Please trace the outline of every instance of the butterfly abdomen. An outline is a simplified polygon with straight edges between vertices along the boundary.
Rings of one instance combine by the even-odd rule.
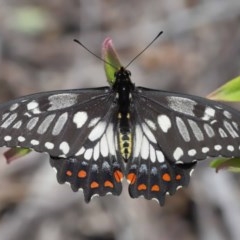
[[[119,126],[118,139],[119,147],[121,155],[126,162],[130,157],[132,152],[132,134],[130,126],[130,121],[129,123],[130,118],[130,114],[129,113],[125,114],[120,113],[118,114]]]
[[[119,146],[121,155],[124,159],[126,161],[129,159],[132,153],[132,134],[133,133],[129,132],[122,133],[120,130],[118,139],[119,141]]]

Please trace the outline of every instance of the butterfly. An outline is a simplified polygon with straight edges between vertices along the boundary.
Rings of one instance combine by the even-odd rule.
[[[120,195],[122,188],[122,181],[125,177],[129,183],[129,193],[132,198],[142,196],[146,199],[153,199],[158,201],[160,205],[164,205],[166,194],[172,195],[180,188],[189,184],[191,174],[198,161],[210,157],[222,156],[227,157],[240,156],[239,120],[240,114],[237,110],[220,103],[195,96],[140,87],[136,87],[131,80],[131,72],[122,66],[115,74],[115,80],[112,86],[96,88],[54,91],[39,93],[19,98],[0,105],[0,146],[29,148],[39,152],[47,152],[50,157],[50,164],[57,170],[57,179],[59,183],[69,182],[73,192],[82,189],[86,202],[90,201],[94,195],[103,196],[109,194]]]

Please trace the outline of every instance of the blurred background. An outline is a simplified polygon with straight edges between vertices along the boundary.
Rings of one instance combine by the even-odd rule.
[[[165,1],[145,0],[67,0],[0,0],[0,102],[36,92],[60,89],[103,86],[107,84],[102,63],[74,42],[74,38],[80,39],[90,49],[97,54],[101,55],[101,45],[106,37],[111,37],[124,66],[138,53],[163,29],[164,34],[139,58],[130,67],[133,83],[151,88],[182,92],[201,96],[205,96],[227,81],[240,74],[240,0],[171,0]],[[126,182],[122,193],[119,197],[109,196],[93,199],[89,205],[84,202],[82,193],[73,193],[68,185],[58,185],[55,174],[50,166],[47,155],[34,153],[7,165],[2,153],[7,150],[2,148],[0,154],[0,240],[130,240],[134,239],[165,240],[208,240],[240,239],[240,177],[225,171],[218,173],[208,167],[209,161],[204,161],[199,164],[194,173],[189,187],[178,191],[174,196],[166,198],[165,206],[161,207],[155,202],[142,199],[131,199],[128,194]]]

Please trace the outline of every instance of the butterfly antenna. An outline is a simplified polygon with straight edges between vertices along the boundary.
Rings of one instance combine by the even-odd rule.
[[[139,53],[129,62],[125,68],[129,67],[130,64],[141,55],[155,42],[163,33],[163,31],[160,31],[158,34],[146,47]]]
[[[82,43],[78,40],[76,39],[72,40],[84,48],[86,51],[90,53],[97,58],[103,62],[111,66],[117,70],[117,67],[110,63],[106,61],[96,54],[90,50]]]

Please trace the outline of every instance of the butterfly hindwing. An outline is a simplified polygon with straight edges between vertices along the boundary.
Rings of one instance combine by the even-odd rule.
[[[51,166],[57,170],[57,179],[60,184],[67,182],[70,183],[71,187],[73,191],[83,190],[85,201],[89,202],[94,195],[103,196],[110,193],[114,195],[119,195],[122,190],[122,186],[121,182],[123,177],[121,164],[117,160],[114,156],[109,156],[105,158],[101,157],[96,161],[86,161],[83,157],[62,159],[60,158],[50,158],[50,162]]]
[[[181,164],[172,164],[167,158],[162,163],[157,160],[153,162],[149,159],[145,160],[141,159],[136,159],[129,165],[127,178],[129,183],[129,193],[132,198],[136,198],[142,196],[149,200],[153,199],[158,201],[162,205],[164,205],[165,199],[165,195],[168,194],[172,195],[175,194],[176,190],[184,186],[188,186],[190,179],[191,173],[197,163]]]
[[[69,182],[73,191],[83,190],[84,196],[86,201],[89,202],[94,195],[103,196],[110,193],[114,195],[119,195],[122,190],[122,185],[121,183],[123,176],[124,169],[122,161],[117,151],[117,144],[115,144],[116,137],[114,133],[116,133],[115,112],[111,110],[111,117],[106,118],[106,127],[102,130],[103,125],[97,125],[92,129],[91,133],[95,132],[95,139],[93,142],[93,138],[87,139],[83,144],[80,150],[75,157],[71,157],[66,159],[50,157],[50,164],[57,170],[57,179],[59,183]]]

